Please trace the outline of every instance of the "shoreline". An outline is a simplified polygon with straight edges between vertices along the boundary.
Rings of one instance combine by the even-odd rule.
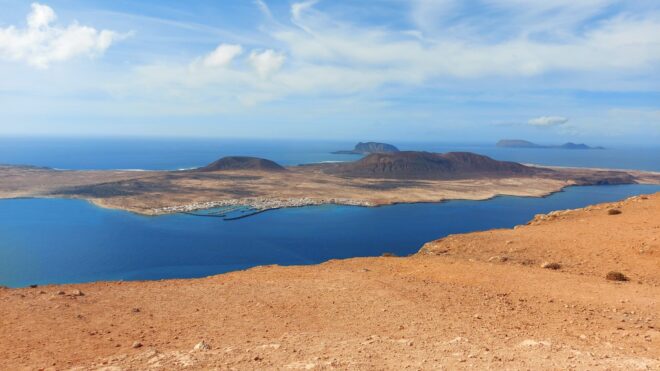
[[[426,369],[549,369],[620,369],[660,367],[659,328],[660,279],[653,247],[640,244],[659,235],[660,192],[539,215],[520,227],[450,235],[426,244],[410,257],[366,257],[330,260],[320,264],[287,266],[267,265],[201,278],[136,281],[104,281],[76,284],[45,285],[32,288],[0,289],[0,309],[5,315],[0,340],[0,364],[7,369],[142,369],[217,368],[258,369],[309,368],[366,369],[375,364],[387,369],[413,368]],[[607,272],[622,271],[630,282],[607,281]],[[559,262],[559,269],[545,269],[545,261]],[[617,216],[607,212],[613,208],[621,211]]]
[[[589,186],[632,185],[646,183],[612,184],[597,185],[591,184],[578,184],[569,182],[551,189],[508,192],[483,192],[472,197],[467,193],[454,197],[442,197],[435,199],[419,199],[398,201],[394,200],[385,200],[379,201],[359,199],[337,198],[318,199],[309,197],[297,197],[284,199],[264,197],[195,202],[186,204],[161,207],[150,209],[137,209],[129,207],[119,207],[105,203],[100,199],[83,199],[99,207],[126,211],[145,216],[152,216],[171,215],[179,213],[186,213],[203,210],[207,210],[227,206],[240,206],[262,211],[313,206],[331,205],[365,207],[377,207],[404,204],[431,203],[441,203],[449,201],[486,201],[498,197],[506,196],[517,197],[544,198],[570,187]],[[70,197],[74,199],[82,199],[77,197]]]
[[[524,175],[489,173],[467,173],[463,176],[438,178],[346,176],[325,172],[326,167],[318,165],[290,166],[285,172],[253,169],[202,171],[173,171],[57,171],[31,168],[0,168],[0,198],[32,197],[84,199],[100,207],[128,211],[136,214],[153,216],[197,211],[229,206],[242,206],[257,211],[328,204],[371,207],[397,204],[439,202],[450,200],[485,200],[502,195],[533,197],[543,197],[573,185],[612,184],[660,184],[660,173],[632,171],[627,172],[581,168],[567,168],[536,166],[541,171]]]
[[[454,201],[458,202],[463,201],[471,201],[476,203],[491,200],[498,197],[515,198],[536,198],[543,199],[551,197],[557,193],[564,192],[572,188],[585,187],[583,186],[571,186],[544,196],[512,196],[500,195],[484,200],[468,200],[464,199],[454,200],[447,200],[440,202],[419,202],[410,204],[441,204]],[[649,185],[655,189],[644,190],[628,193],[631,196],[622,195],[620,200],[613,198],[611,202],[624,202],[625,200],[642,197],[648,194],[660,193],[660,185]],[[576,209],[576,206],[565,208],[556,207],[549,209],[553,211],[542,211],[541,214],[534,214],[535,217],[544,213],[550,215],[555,214],[559,211],[563,212],[584,209],[591,209],[593,204],[582,206],[578,204]],[[268,211],[277,210],[275,209],[264,209],[244,215],[240,215],[226,219],[228,221],[245,218]],[[84,281],[80,283],[107,282],[114,282],[123,281],[127,278],[119,278],[107,280]],[[532,223],[535,219],[530,217],[527,223],[519,224],[511,224],[501,228],[516,228]],[[469,233],[478,233],[487,232],[495,228],[500,228],[491,226],[482,228]],[[26,281],[22,286],[10,286],[13,288],[22,288],[37,283],[41,288],[42,283]],[[333,257],[328,257],[325,260],[309,263],[309,265],[316,265],[337,259]],[[203,217],[219,217],[215,215],[207,215],[191,214],[182,212],[180,215],[189,215]],[[86,200],[71,198],[59,200],[74,200],[91,204],[95,207],[98,206]],[[269,263],[256,265],[245,269],[255,268],[272,265]],[[226,271],[222,271],[216,274],[224,274],[244,270],[242,269]],[[375,257],[379,257],[383,252],[376,252],[376,253],[364,256]],[[391,205],[382,205],[368,206],[376,208],[381,207],[396,206],[396,203]],[[128,212],[124,210],[108,209],[108,211],[121,212]],[[308,264],[303,264],[295,263],[291,266],[307,266]],[[614,185],[611,187],[625,187],[633,185]],[[173,279],[195,279],[194,277],[190,278],[186,278],[183,275],[182,278],[171,278]],[[365,206],[345,205],[352,207],[360,208]],[[151,278],[148,280],[162,280],[162,278]],[[609,186],[586,186],[589,187],[603,187],[607,188]],[[322,204],[320,205],[310,205],[310,207],[326,205],[329,204]],[[150,217],[149,215],[138,214],[139,216]],[[450,230],[447,236],[454,234]],[[351,259],[355,257],[340,258],[342,259]],[[398,256],[408,256],[407,253]],[[50,286],[54,284],[48,283],[44,284]],[[127,279],[128,283],[134,279]],[[72,284],[64,282],[58,284]],[[290,266],[284,263],[282,266]],[[308,206],[299,206],[303,208]],[[422,249],[422,245],[418,245]]]
[[[0,201],[5,200],[55,199],[68,200],[78,200],[86,202],[96,207],[104,209],[122,211],[146,217],[152,217],[181,214],[187,214],[195,216],[208,216],[206,215],[190,214],[196,211],[210,210],[221,207],[230,206],[235,206],[248,208],[258,212],[262,212],[281,209],[320,206],[327,205],[375,208],[387,206],[418,204],[438,204],[451,201],[486,201],[500,197],[545,198],[574,187],[596,187],[646,185],[660,185],[659,183],[627,183],[625,184],[567,184],[555,189],[539,193],[516,194],[500,193],[495,193],[479,197],[467,198],[469,197],[442,198],[434,200],[399,201],[385,202],[376,202],[364,200],[344,199],[315,199],[304,197],[300,198],[282,199],[264,197],[243,199],[236,199],[196,202],[188,204],[169,206],[146,210],[127,207],[120,207],[106,204],[101,199],[73,197],[48,196],[43,195],[0,198]],[[257,214],[254,213],[245,217]]]

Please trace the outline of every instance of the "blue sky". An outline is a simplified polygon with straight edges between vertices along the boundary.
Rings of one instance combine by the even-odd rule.
[[[657,1],[571,0],[526,1],[520,0],[487,0],[265,1],[92,1],[58,0],[42,2],[0,0],[0,135],[181,136],[283,138],[403,140],[486,142],[504,138],[523,138],[543,142],[574,140],[595,143],[660,143],[660,5]]]

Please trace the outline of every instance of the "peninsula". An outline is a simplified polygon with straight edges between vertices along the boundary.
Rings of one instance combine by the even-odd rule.
[[[581,150],[595,150],[593,149],[601,150],[606,148],[599,146],[595,147],[589,146],[583,143],[578,143],[568,142],[561,145],[541,145],[531,142],[525,140],[515,139],[504,139],[497,142],[496,146],[503,148],[551,148],[558,149]]]
[[[256,210],[324,204],[335,204],[369,206],[416,202],[436,202],[452,199],[482,200],[499,195],[530,196],[544,196],[572,185],[627,184],[637,183],[660,184],[660,173],[615,170],[540,167],[495,160],[489,157],[467,152],[439,153],[401,152],[371,154],[354,162],[330,163],[283,167],[270,160],[248,157],[226,157],[198,169],[178,171],[68,171],[29,167],[0,166],[0,198],[36,197],[49,198],[73,198],[84,199],[103,207],[121,209],[145,215],[154,215],[198,210],[224,206],[245,206]]]
[[[658,250],[660,223],[660,193],[576,210],[555,211],[514,228],[450,236],[427,244],[415,256],[359,258],[330,261],[321,265],[288,267],[267,266],[200,279],[141,282],[105,282],[0,290],[0,368],[11,370],[34,369],[110,370],[235,369],[442,369],[462,370],[485,369],[530,369],[651,370],[660,368],[660,257]]]

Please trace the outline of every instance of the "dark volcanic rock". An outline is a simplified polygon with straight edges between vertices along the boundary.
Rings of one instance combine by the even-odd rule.
[[[255,157],[235,156],[228,157],[224,157],[204,167],[199,168],[194,170],[205,172],[211,171],[232,170],[244,170],[275,171],[286,171],[286,169],[280,165],[270,160]]]
[[[486,156],[465,152],[436,153],[405,151],[404,152],[372,154],[356,162],[337,164],[324,170],[328,173],[343,176],[354,177],[400,179],[451,179],[508,176],[527,176],[549,171],[522,165],[518,163],[498,161]]]
[[[390,153],[399,152],[398,148],[390,144],[374,142],[359,142],[353,150],[348,150],[332,152],[335,154],[361,154],[384,153]]]

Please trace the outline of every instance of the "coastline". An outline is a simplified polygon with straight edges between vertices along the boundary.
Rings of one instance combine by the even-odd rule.
[[[371,207],[404,203],[441,202],[449,200],[485,200],[501,195],[532,197],[543,197],[573,185],[616,184],[660,184],[660,173],[650,172],[535,166],[549,171],[533,175],[486,175],[477,173],[464,177],[441,179],[425,179],[353,177],[327,174],[325,164],[286,167],[286,171],[272,171],[248,169],[200,172],[188,171],[64,171],[27,167],[0,167],[0,198],[32,197],[84,199],[100,207],[123,210],[150,216],[196,211],[228,206],[242,206],[257,211],[328,204]]]
[[[262,197],[258,198],[236,199],[197,202],[188,204],[176,205],[144,210],[127,207],[118,207],[114,205],[107,205],[102,199],[40,195],[9,197],[0,197],[0,200],[43,199],[61,199],[82,200],[102,209],[119,210],[145,216],[153,216],[168,215],[205,210],[228,206],[238,206],[245,207],[259,211],[265,211],[289,208],[330,205],[344,206],[371,207],[391,206],[401,204],[432,203],[442,203],[448,201],[486,201],[501,196],[545,198],[555,193],[564,191],[566,188],[584,186],[575,184],[566,184],[561,187],[543,192],[518,193],[514,194],[506,193],[494,193],[472,198],[468,197],[444,198],[428,200],[381,202],[338,198],[322,199],[303,198],[281,199],[274,199]]]
[[[38,286],[34,288],[0,289],[0,309],[6,315],[0,339],[0,364],[10,369],[53,367],[57,369],[117,367],[123,369],[224,368],[365,368],[376,363],[390,369],[405,366],[427,369],[528,368],[652,369],[660,366],[660,339],[658,255],[653,253],[660,212],[660,193],[610,203],[542,214],[521,227],[453,235],[428,243],[414,256],[341,259],[310,266],[263,266],[205,278]],[[632,282],[607,282],[604,274],[611,270],[621,270]],[[542,269],[543,261],[561,262],[559,270]],[[622,211],[620,215],[609,215],[610,208]],[[200,350],[201,341],[209,346]]]
[[[315,198],[307,197],[279,198],[261,197],[217,200],[213,201],[203,201],[151,208],[137,208],[130,205],[119,205],[111,203],[104,199],[79,197],[75,196],[66,197],[42,195],[11,197],[0,197],[0,199],[62,198],[79,199],[85,200],[98,207],[117,210],[121,210],[145,216],[152,216],[169,215],[179,213],[186,213],[228,206],[242,206],[258,211],[265,211],[286,208],[327,205],[370,207],[376,207],[400,204],[427,203],[439,203],[454,200],[462,200],[483,201],[502,196],[529,197],[546,197],[558,192],[562,192],[566,187],[589,186],[593,184],[578,184],[574,182],[563,182],[538,189],[518,189],[502,192],[490,191],[455,193],[449,196],[441,196],[437,198],[412,198],[399,200],[335,198]],[[633,184],[660,184],[660,182],[651,181],[647,182],[630,183]],[[660,173],[642,173],[646,175],[657,176],[660,180]]]

